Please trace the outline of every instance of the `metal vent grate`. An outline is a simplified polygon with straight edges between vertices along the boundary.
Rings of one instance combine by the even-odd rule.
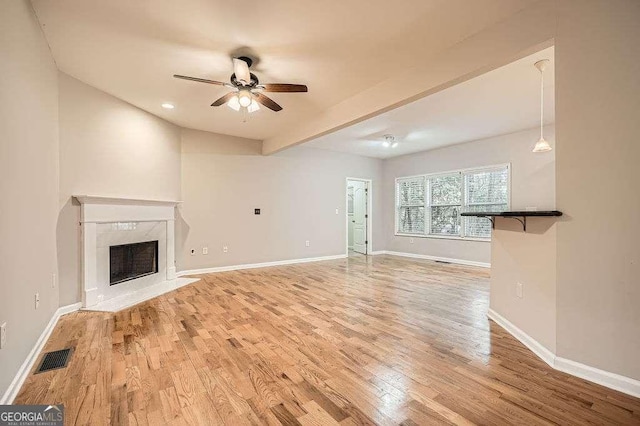
[[[72,352],[72,348],[68,348],[66,349],[49,352],[45,354],[39,367],[34,374],[40,373],[57,369],[65,368],[67,365],[70,358]]]

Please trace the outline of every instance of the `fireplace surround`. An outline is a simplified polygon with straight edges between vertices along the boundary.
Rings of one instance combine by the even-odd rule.
[[[174,201],[140,200],[132,199],[79,195],[75,197],[81,205],[82,275],[82,305],[85,309],[115,311],[198,280],[176,278],[175,255],[175,210],[180,202]],[[117,285],[112,285],[110,254],[113,247],[140,244],[153,241],[156,245],[155,268],[143,272],[150,265],[131,267],[132,271],[121,271],[121,276]],[[130,273],[139,272],[136,277],[124,277]]]

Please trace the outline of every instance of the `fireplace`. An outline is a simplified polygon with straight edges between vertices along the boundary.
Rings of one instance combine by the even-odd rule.
[[[175,209],[180,202],[102,197],[78,195],[76,199],[81,205],[82,275],[83,292],[82,297],[83,308],[113,312],[120,310],[179,287],[193,281],[189,279],[177,279],[174,254],[175,240]]]
[[[158,273],[158,241],[153,241],[141,242],[130,244],[117,245],[109,247],[110,285],[111,286],[152,274]]]

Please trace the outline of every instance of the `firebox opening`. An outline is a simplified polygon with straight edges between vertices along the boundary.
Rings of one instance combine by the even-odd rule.
[[[129,244],[119,245],[110,247],[110,286],[145,276],[154,274],[158,272],[158,241],[152,241]]]

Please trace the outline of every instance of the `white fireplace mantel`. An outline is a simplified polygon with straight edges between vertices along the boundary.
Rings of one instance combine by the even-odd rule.
[[[185,283],[177,283],[175,261],[175,208],[181,201],[167,201],[78,195],[74,196],[81,205],[82,256],[83,309],[117,310],[178,287]],[[161,260],[166,259],[159,269],[163,272],[164,276],[156,276],[151,280],[143,278],[132,280],[125,285],[116,285],[118,291],[114,292],[104,281],[99,272],[98,226],[102,224],[131,223],[137,222],[164,222],[166,239],[161,246],[167,247],[163,253],[159,253]]]

